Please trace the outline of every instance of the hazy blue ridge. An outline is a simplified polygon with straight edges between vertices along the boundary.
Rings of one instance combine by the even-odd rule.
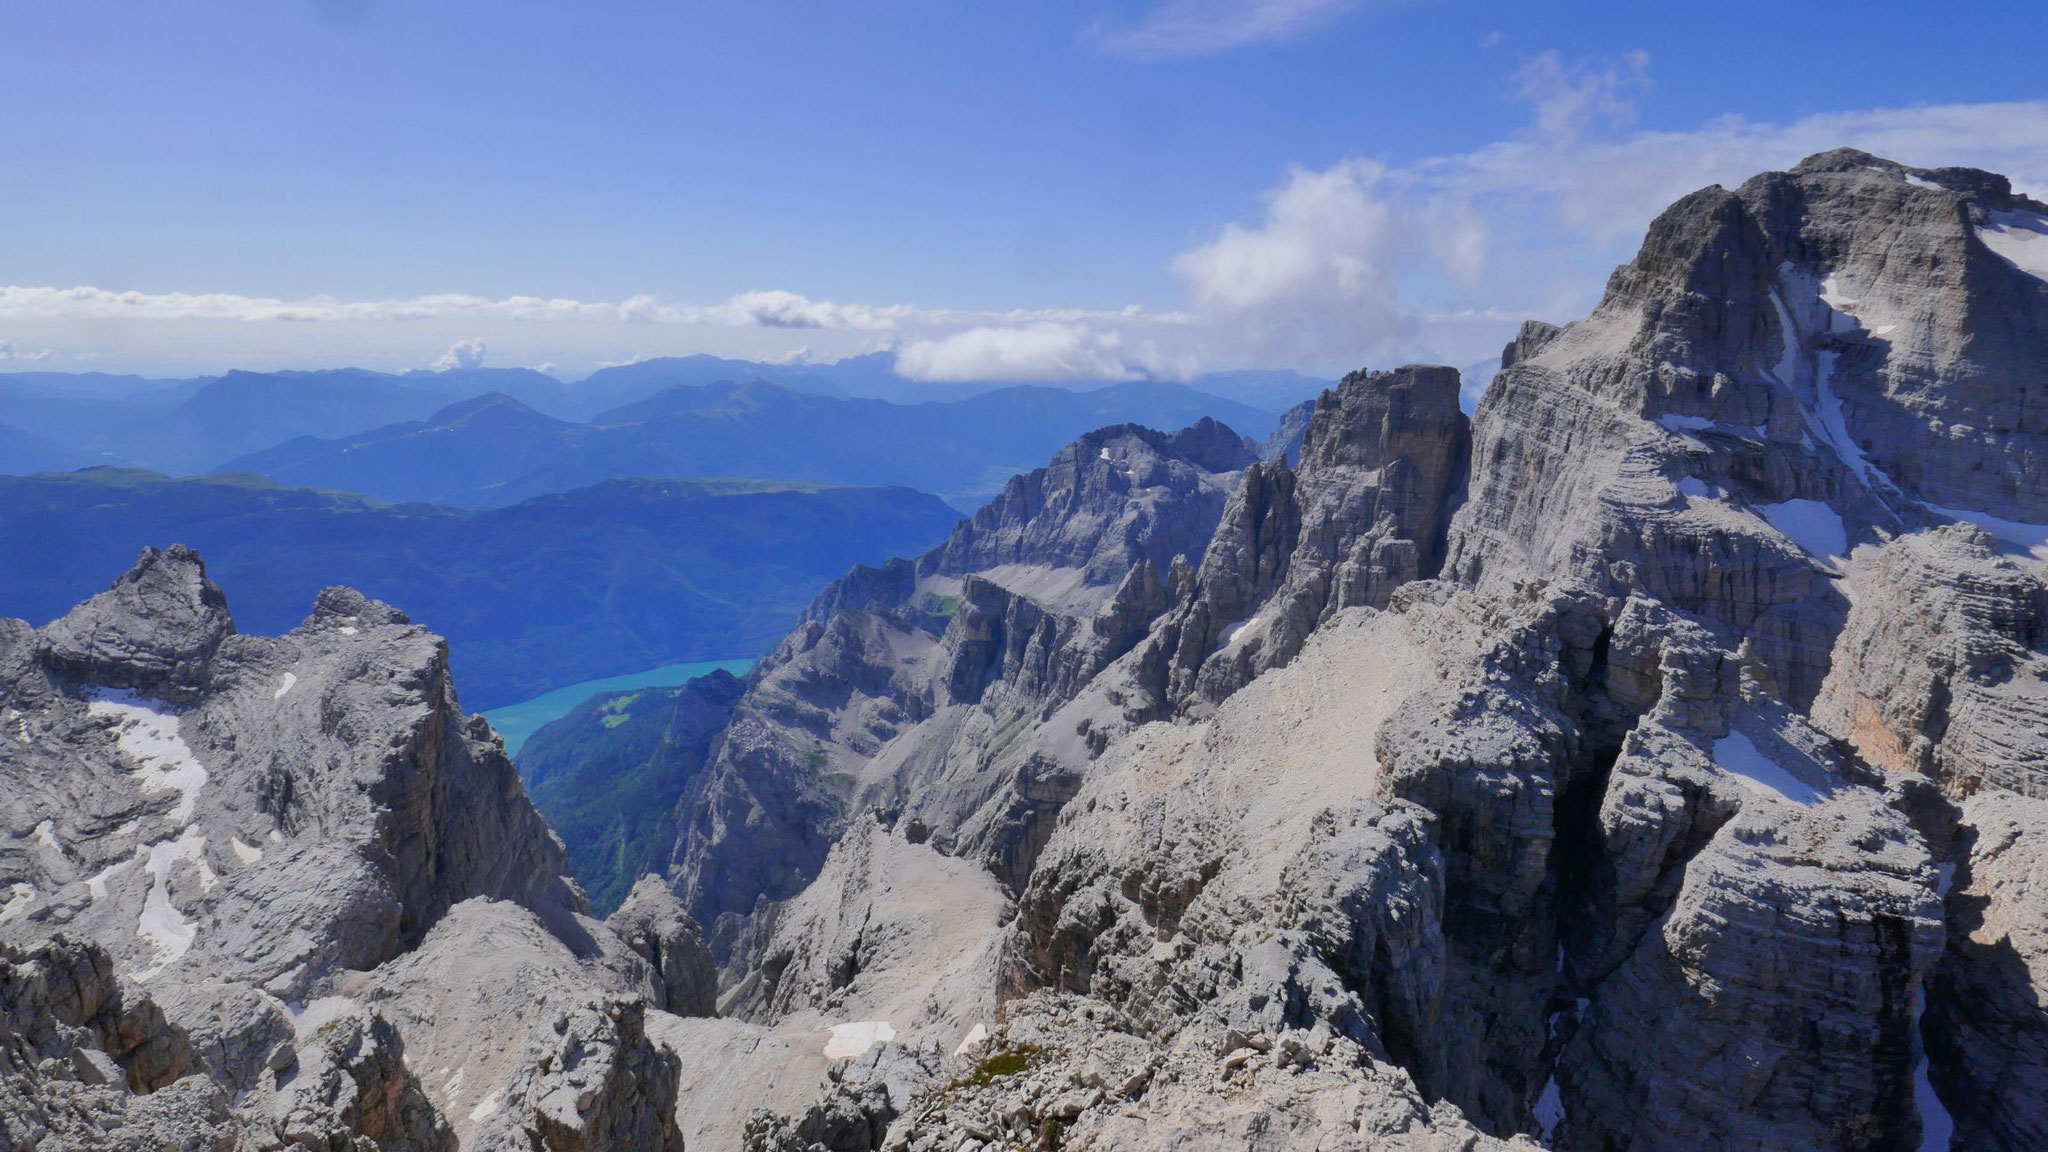
[[[359,495],[291,487],[250,475],[173,479],[145,471],[98,469],[0,480],[0,614],[43,624],[104,587],[148,545],[188,544],[201,552],[243,631],[278,634],[298,625],[323,586],[343,583],[396,606],[448,638],[462,700],[472,709],[487,710],[623,670],[748,657],[772,648],[823,586],[853,565],[919,554],[946,536],[960,515],[935,496],[903,488],[821,488],[746,481],[619,480],[487,511],[379,502]]]
[[[292,484],[361,492],[384,499],[476,507],[504,506],[545,493],[575,489],[615,476],[734,476],[834,484],[909,486],[971,508],[1087,431],[1125,421],[1171,431],[1213,416],[1240,434],[1264,438],[1275,426],[1277,415],[1172,383],[1131,382],[1085,392],[1031,385],[996,389],[962,400],[905,404],[823,396],[756,379],[751,382],[676,383],[580,422],[557,419],[507,393],[470,398],[421,419],[336,438],[301,437],[234,460],[222,470],[258,472]]]

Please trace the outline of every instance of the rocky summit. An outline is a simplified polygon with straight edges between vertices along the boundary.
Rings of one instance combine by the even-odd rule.
[[[1525,325],[1469,417],[1452,368],[1358,371],[1299,410],[1264,448],[1209,420],[1173,435],[1126,424],[1082,436],[919,557],[847,573],[742,684],[707,685],[623,759],[674,785],[623,905],[597,920],[493,732],[459,708],[443,642],[392,607],[329,588],[286,636],[242,635],[196,554],[170,546],[58,621],[0,627],[0,1148],[461,1149],[993,1152],[998,1149],[2041,1149],[2048,1137],[2048,282],[2032,249],[2048,209],[1980,170],[1920,170],[1845,150],[1673,204],[1585,319]]]

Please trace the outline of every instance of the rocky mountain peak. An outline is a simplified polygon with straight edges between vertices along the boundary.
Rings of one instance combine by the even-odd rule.
[[[134,566],[108,589],[81,604],[40,632],[38,651],[53,670],[104,685],[145,690],[172,700],[190,699],[204,688],[213,655],[236,630],[223,592],[207,578],[203,561],[190,549],[175,544],[164,550],[145,548]]]
[[[1179,710],[1219,701],[1265,670],[1288,663],[1314,628],[1343,607],[1384,607],[1398,586],[1437,575],[1444,559],[1447,528],[1465,489],[1471,425],[1459,406],[1459,373],[1450,367],[1410,365],[1393,371],[1352,373],[1317,399],[1303,435],[1298,471],[1279,460],[1251,466],[1225,511],[1171,632],[1157,638],[1167,655],[1165,693]]]
[[[638,895],[613,928],[596,921],[490,726],[459,707],[442,639],[350,588],[324,589],[303,624],[282,637],[238,634],[198,555],[177,545],[150,551],[112,587],[41,630],[0,621],[0,878],[0,1144],[9,1147],[360,1147],[451,1152],[504,1102],[501,1128],[582,1131],[600,1148],[614,1126],[673,1132],[674,1080],[636,1079],[630,1069],[668,1067],[640,1033],[640,1004],[708,1014],[712,973],[697,928],[659,885]],[[569,1063],[619,1061],[622,1078],[600,1117],[579,1111],[559,1043],[524,1036],[581,1000],[632,997],[577,1041]],[[500,1080],[462,1102],[463,1079],[432,1060],[456,1052]],[[460,1018],[457,1003],[509,1034],[498,1049],[479,1045],[476,1018]],[[24,1075],[42,1086],[23,1098]]]
[[[999,567],[1072,571],[1094,601],[1109,593],[1139,561],[1149,561],[1163,570],[1178,555],[1199,550],[1221,506],[1230,478],[1257,458],[1251,444],[1221,422],[1208,418],[1171,435],[1133,424],[1114,425],[1088,433],[1057,453],[1045,467],[1012,478],[997,497],[958,527],[948,541],[917,562],[924,576],[955,577]]]
[[[1848,606],[1829,577],[1852,548],[1903,530],[1957,519],[2038,521],[2048,425],[2034,416],[2048,344],[2048,289],[2024,239],[2048,223],[1988,172],[1918,170],[1847,151],[1823,154],[1789,172],[1761,174],[1734,191],[1711,187],[1680,200],[1654,222],[1636,259],[1616,272],[1598,309],[1562,330],[1527,329],[1503,357],[1504,368],[1475,413],[1472,495],[1450,532],[1448,573],[1490,589],[1534,577],[1587,579],[1615,596],[1643,592],[1709,618],[1752,647],[1791,700],[1809,701]]]

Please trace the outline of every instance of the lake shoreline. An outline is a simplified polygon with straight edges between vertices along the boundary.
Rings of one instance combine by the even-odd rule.
[[[657,687],[679,686],[697,677],[721,670],[744,677],[756,662],[753,657],[723,660],[691,662],[666,665],[645,671],[585,681],[559,688],[528,700],[481,712],[504,741],[508,753],[516,758],[525,741],[547,724],[564,716],[592,697],[605,693]]]

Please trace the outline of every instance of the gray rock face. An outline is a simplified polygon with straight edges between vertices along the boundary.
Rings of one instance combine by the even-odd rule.
[[[2048,880],[2048,803],[1993,789],[1964,801],[1957,836],[1959,860],[1947,898],[1949,925],[1947,949],[1936,970],[1925,1018],[1932,1084],[1950,1104],[1957,1148],[2017,1148],[2038,1147],[2048,1140],[2048,905],[2042,900],[2042,884]]]
[[[1475,416],[1471,497],[1452,529],[1448,574],[1496,591],[1533,576],[1578,578],[1613,596],[1641,592],[1711,621],[1751,647],[1788,701],[1803,707],[1817,692],[1848,605],[1829,578],[1832,554],[1885,533],[1973,511],[2016,519],[2040,518],[2039,431],[2018,414],[2040,382],[2045,285],[1985,247],[1985,223],[2028,208],[1985,173],[1911,171],[1858,153],[1836,152],[1752,180],[1736,192],[1710,188],[1680,201],[1653,225],[1636,260],[1616,272],[1597,311],[1558,332],[1525,332]]]
[[[2048,593],[2038,574],[1995,551],[1997,541],[1973,525],[1955,525],[1899,538],[1885,547],[1868,566],[1836,651],[1834,663],[1814,712],[1817,721],[1852,742],[1868,762],[1889,772],[1925,775],[1959,797],[1990,786],[2037,798],[2048,797],[2048,765],[2040,756],[2048,714]]]
[[[1171,436],[1135,425],[1117,425],[1088,434],[1059,452],[1046,467],[1012,479],[1001,494],[955,530],[953,537],[917,562],[920,574],[961,576],[1007,565],[1027,565],[1080,570],[1087,585],[1112,587],[1143,560],[1163,570],[1194,541],[1204,540],[1219,511],[1224,491],[1206,480],[1210,475],[1240,471],[1256,458],[1249,444],[1226,426],[1207,418]]]
[[[113,588],[41,632],[9,620],[0,633],[0,997],[7,1007],[0,1085],[9,1148],[332,1148],[451,1152],[476,1129],[474,1097],[451,1117],[453,1060],[477,1062],[501,1100],[518,1077],[532,1018],[564,999],[609,995],[706,1010],[714,977],[695,929],[657,885],[615,931],[595,921],[493,732],[458,707],[442,642],[393,609],[341,588],[324,591],[304,625],[282,638],[239,635],[196,556],[176,547],[148,554]],[[545,996],[483,995],[491,963],[548,971]],[[673,1113],[675,1084],[656,1077],[629,1090],[648,1115]],[[459,1016],[440,995],[455,987],[463,1003],[489,1007],[455,1036],[435,1025]],[[454,914],[481,904],[525,918],[501,937],[492,914]],[[506,1053],[480,1049],[494,1026],[511,1034]]]
[[[889,667],[911,682],[965,670],[864,758],[838,762],[881,811],[874,833],[984,859],[1017,897],[993,973],[1008,1020],[905,1095],[849,1071],[813,1110],[751,1128],[763,1147],[946,1147],[1057,1140],[1064,1147],[1398,1146],[1395,1140],[1533,1138],[1558,1148],[1910,1147],[1953,1127],[1966,1146],[2031,1147],[2041,995],[2022,900],[2030,823],[1972,824],[2037,789],[2041,568],[2021,546],[2048,515],[2026,402],[2045,362],[2037,280],[1997,255],[2013,213],[2038,213],[1984,173],[1922,172],[1843,152],[1674,205],[1586,321],[1524,326],[1469,426],[1448,369],[1355,375],[1316,402],[1294,467],[1279,449],[1245,470],[1199,562],[1159,569],[1130,590],[1145,634],[1098,668],[1048,679],[1072,643],[993,574],[963,585],[954,632]],[[887,884],[846,841],[773,932],[774,981],[745,986],[766,1016],[873,1003],[866,990],[922,979],[934,1005],[971,1004],[950,985],[960,971],[872,941],[863,927]],[[963,701],[1028,700],[1009,732],[1012,796],[1045,795],[1033,833],[995,819],[985,777],[932,764],[987,745],[949,710]],[[1114,1074],[1067,1074],[1115,1055]],[[1941,895],[1951,868],[1971,903]]]
[[[1312,398],[1289,409],[1282,414],[1274,432],[1262,447],[1259,454],[1261,459],[1293,467],[1299,464],[1301,450],[1307,429],[1318,402]]]
[[[649,1042],[644,1030],[645,1002],[629,998],[598,1001],[560,1013],[534,1032],[522,1075],[514,1082],[498,1112],[471,1146],[484,1150],[568,1152],[606,1152],[613,1149],[683,1152],[674,1114],[678,1072],[677,1057]]]
[[[1557,1069],[1572,1105],[1559,1138],[1566,1147],[1884,1146],[1916,1128],[1911,1077],[1920,1053],[1915,1030],[1919,984],[1941,952],[1942,924],[1932,865],[1906,822],[1865,792],[1799,812],[1773,802],[1746,810],[1689,862],[1676,902],[1660,926],[1615,973],[1598,986]]]
[[[145,997],[125,993],[105,952],[92,944],[60,935],[28,949],[0,944],[0,1145],[13,1149],[80,1150],[146,1146],[163,1148],[225,1150],[233,1141],[225,1094],[202,1077],[181,1078],[195,1061],[184,1033],[166,1022],[161,1011]]]
[[[375,1148],[383,1152],[454,1152],[457,1143],[445,1119],[435,1110],[407,1065],[400,1033],[382,1016],[356,1009],[324,1022],[297,1055],[297,1066],[278,1083],[268,1119],[268,1130],[244,1139],[256,1148]]]
[[[659,878],[648,874],[637,882],[627,900],[604,922],[625,944],[651,966],[658,991],[653,1006],[679,1016],[708,1016],[716,1014],[717,970],[697,924],[690,918],[679,901]]]
[[[0,674],[1,711],[18,738],[0,743],[0,772],[10,782],[0,812],[13,838],[0,854],[13,881],[29,892],[0,935],[32,936],[60,926],[101,942],[136,980],[178,983],[214,976],[298,1001],[334,971],[373,966],[416,942],[450,905],[477,894],[516,899],[538,906],[581,907],[582,897],[565,879],[560,847],[527,802],[515,772],[486,724],[463,716],[450,683],[445,644],[392,609],[340,588],[323,593],[306,623],[283,638],[235,636],[215,593],[193,599],[205,585],[197,557],[177,549],[145,556],[134,574],[30,642],[12,646]],[[177,620],[191,615],[203,604],[206,636],[224,635],[205,662],[206,679],[185,681],[190,698],[176,703],[119,686],[143,682],[160,661],[149,655],[136,667],[96,664],[110,683],[79,679],[62,657],[82,618],[105,617],[96,635],[124,634],[125,611]]]
[[[112,687],[151,690],[168,701],[191,700],[205,686],[209,663],[222,641],[235,632],[222,591],[206,578],[203,564],[191,550],[175,545],[165,552],[146,548],[134,568],[108,588],[47,627],[38,638],[38,650],[43,659],[59,672]]]
[[[1462,498],[1469,453],[1469,424],[1458,405],[1459,377],[1454,369],[1412,366],[1388,373],[1353,373],[1319,399],[1305,431],[1296,474],[1270,470],[1247,476],[1212,543],[1172,641],[1168,693],[1179,707],[1222,700],[1260,672],[1289,662],[1311,632],[1337,610],[1355,606],[1385,607],[1397,587],[1435,575],[1442,566],[1448,520]]]
[[[1234,432],[1208,421],[1171,436],[1128,425],[1083,436],[1041,470],[1014,479],[998,498],[923,559],[856,571],[823,593],[802,624],[757,668],[713,759],[702,794],[683,798],[673,844],[653,862],[711,934],[715,954],[739,971],[756,960],[767,907],[795,895],[819,873],[846,811],[876,806],[925,825],[948,846],[972,840],[974,852],[1020,860],[1033,851],[1065,787],[1037,788],[1014,756],[1016,732],[1036,722],[1139,640],[1168,600],[1161,574],[1178,558],[1200,553],[1251,450]]]

